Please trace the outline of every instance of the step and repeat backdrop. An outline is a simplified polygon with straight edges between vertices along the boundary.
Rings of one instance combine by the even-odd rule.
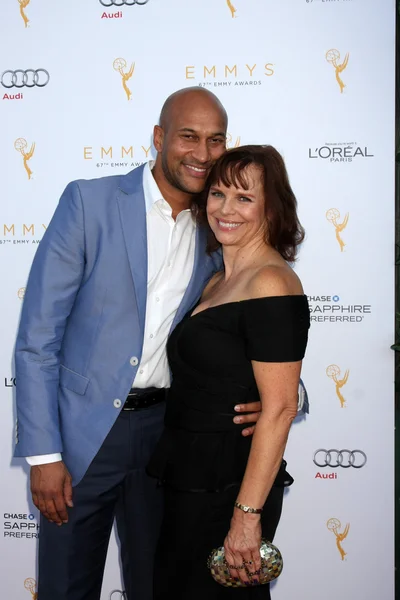
[[[1,308],[0,317],[0,415],[1,523],[0,553],[2,597],[14,600],[36,599],[38,515],[29,498],[27,464],[12,458],[15,414],[14,340],[30,264],[64,187],[70,180],[125,173],[153,157],[152,131],[164,99],[172,92],[186,86],[202,86],[219,96],[229,114],[228,146],[262,142],[274,145],[284,156],[307,234],[296,268],[309,298],[312,324],[303,374],[310,400],[310,413],[296,419],[285,456],[295,483],[286,494],[282,520],[275,540],[284,557],[284,571],[272,589],[274,599],[320,600],[393,599],[393,452],[393,344],[394,150],[394,0],[67,0],[3,0],[0,27],[0,162],[1,166],[0,243]],[[116,537],[112,534],[101,600],[124,600]]]

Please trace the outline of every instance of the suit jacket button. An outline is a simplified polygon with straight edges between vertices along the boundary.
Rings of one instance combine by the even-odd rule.
[[[133,366],[137,366],[139,362],[137,357],[135,356],[133,356],[130,360],[130,364]]]
[[[116,408],[120,408],[122,404],[121,400],[119,399],[115,399],[113,402],[114,407]]]

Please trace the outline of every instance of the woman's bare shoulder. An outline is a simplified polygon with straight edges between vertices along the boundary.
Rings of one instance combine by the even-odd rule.
[[[272,296],[301,295],[304,293],[300,279],[290,266],[285,264],[281,265],[276,264],[264,266],[257,270],[249,281],[248,288],[248,293],[251,298],[256,298]]]

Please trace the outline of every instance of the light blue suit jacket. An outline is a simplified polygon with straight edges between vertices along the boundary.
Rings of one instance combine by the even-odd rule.
[[[76,485],[82,477],[108,434],[132,385],[142,356],[147,290],[147,243],[145,203],[142,183],[143,166],[125,175],[69,183],[35,255],[27,286],[16,344],[17,414],[18,429],[15,456],[29,456],[61,452]],[[210,257],[206,253],[206,232],[200,226],[197,230],[193,273],[174,320],[172,329],[198,300],[207,281],[221,266],[219,256]]]
[[[15,448],[15,457],[61,453],[76,485],[80,481],[114,423],[134,380],[142,356],[147,292],[147,244],[145,200],[143,190],[143,166],[125,175],[72,182],[66,188],[35,255],[26,290],[16,345],[17,442]],[[197,227],[193,273],[172,325],[171,330],[196,303],[212,274],[221,268],[221,257],[206,255],[206,230]],[[300,385],[300,397],[305,397],[305,389]]]

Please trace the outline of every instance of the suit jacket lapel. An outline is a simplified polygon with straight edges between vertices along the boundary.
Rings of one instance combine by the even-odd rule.
[[[121,178],[117,200],[125,244],[133,280],[139,321],[143,340],[144,334],[147,291],[147,265],[148,261],[147,252],[147,240],[146,209],[143,188],[143,165]]]
[[[201,294],[203,290],[203,286],[206,275],[206,268],[210,261],[210,259],[206,253],[207,237],[207,233],[204,227],[198,226],[197,225],[194,263],[192,275],[188,285],[172,324],[170,331],[172,331],[177,324],[194,304]],[[210,275],[213,273],[210,269]]]

